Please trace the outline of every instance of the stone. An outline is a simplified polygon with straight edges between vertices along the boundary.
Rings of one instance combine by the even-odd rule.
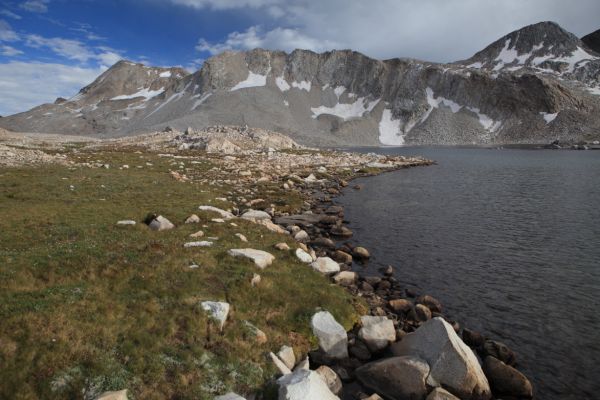
[[[350,271],[342,271],[333,276],[333,281],[337,284],[344,286],[348,286],[353,284],[356,282],[357,276],[358,276],[356,272]]]
[[[368,276],[363,278],[365,282],[369,283],[370,285],[374,287],[378,285],[381,281],[382,280],[381,277],[377,276]]]
[[[529,380],[520,372],[511,366],[491,356],[487,356],[484,361],[483,368],[486,376],[489,380],[492,391],[496,397],[501,398],[505,396],[510,398],[529,399],[533,398],[533,389]]]
[[[431,391],[429,395],[427,396],[426,400],[460,400],[460,399],[442,388],[438,387]]]
[[[108,391],[101,394],[97,397],[96,396],[95,400],[127,400],[127,389],[123,389],[125,390],[115,391]]]
[[[272,264],[272,263],[275,258],[273,255],[265,251],[247,248],[243,249],[232,249],[228,250],[228,255],[235,257],[243,257],[251,259],[255,264],[258,268],[263,269]]]
[[[213,244],[213,242],[207,241],[195,241],[193,242],[188,242],[183,245],[184,248],[201,247],[211,247]]]
[[[451,325],[441,318],[437,317],[426,322],[415,331],[406,335],[401,341],[392,345],[392,353],[397,356],[414,356],[419,357],[426,361],[431,368],[429,380],[432,386],[442,386],[457,397],[466,400],[488,400],[491,396],[489,384],[474,353],[457,335]]]
[[[270,352],[269,355],[271,359],[275,365],[282,375],[285,375],[293,373],[292,372],[290,368],[276,355],[272,352]]]
[[[483,347],[483,352],[485,356],[492,356],[509,365],[516,365],[516,354],[509,348],[504,343],[492,340],[485,340]]]
[[[370,396],[362,398],[361,400],[385,400],[382,397],[375,393]]]
[[[294,236],[294,238],[296,241],[304,243],[309,241],[310,239],[310,238],[307,232],[303,230],[299,230]]]
[[[363,260],[368,259],[370,256],[370,254],[367,249],[363,247],[358,246],[353,249],[353,256]]]
[[[256,343],[261,344],[265,344],[268,340],[267,335],[261,330],[251,323],[247,321],[244,321],[244,324],[247,329],[248,333],[255,339]]]
[[[168,230],[172,229],[176,226],[175,225],[171,223],[168,219],[160,215],[159,215],[151,221],[148,225],[151,230],[158,231]]]
[[[271,220],[271,217],[267,212],[258,210],[248,210],[240,217],[243,219],[255,221],[262,220]]]
[[[219,327],[220,331],[222,331],[228,316],[230,308],[229,304],[225,302],[203,301],[201,304],[202,308],[215,320],[218,322]]]
[[[416,301],[417,304],[422,304],[426,306],[433,312],[442,313],[442,304],[438,300],[431,296],[427,295],[422,295],[417,298]]]
[[[432,318],[432,314],[430,309],[424,305],[422,304],[417,304],[414,308],[410,314],[413,316],[415,321],[424,322],[431,319]]]
[[[368,347],[370,351],[375,352],[386,348],[390,343],[395,341],[396,337],[396,333],[393,321],[384,316],[361,316],[361,322],[362,326],[358,335],[361,340],[363,340]]]
[[[332,393],[318,373],[314,371],[302,369],[298,369],[292,373],[279,378],[277,382],[279,386],[278,395],[278,400],[339,400],[339,397]]]
[[[281,242],[274,245],[274,246],[277,250],[284,251],[289,251],[290,249],[289,245],[288,244],[284,242]]]
[[[427,387],[426,382],[430,369],[427,363],[418,357],[408,356],[401,357],[392,357],[369,363],[357,369],[355,372],[357,378],[361,384],[387,399],[394,400],[411,400],[424,399],[427,394]]]
[[[335,359],[344,359],[348,357],[348,352],[347,348],[348,344],[348,340],[346,331],[343,326],[336,321],[332,314],[327,311],[321,311],[314,314],[311,320],[311,326],[313,333],[318,339],[321,350],[328,356]]]
[[[214,397],[214,400],[246,400],[245,398],[233,392],[230,392],[224,395]]]
[[[284,234],[288,234],[288,233],[285,229],[278,225],[273,223],[271,220],[265,219],[261,219],[263,220],[254,220],[254,222],[265,227],[270,231],[275,233]]]
[[[307,357],[306,357],[298,363],[294,369],[294,371],[301,369],[309,370],[310,368],[310,363],[308,355]]]
[[[311,263],[311,267],[315,270],[323,274],[328,275],[334,274],[340,272],[340,267],[338,263],[328,257],[318,257],[315,261]]]
[[[244,235],[240,233],[236,233],[235,236],[239,238],[242,242],[248,242],[248,240],[245,235]]]
[[[336,395],[339,395],[342,389],[342,382],[340,378],[336,372],[327,366],[323,365],[316,369],[315,371],[321,378],[324,381],[331,392]]]
[[[368,348],[366,344],[360,340],[356,340],[354,344],[349,347],[349,351],[350,355],[356,358],[361,361],[366,361],[370,360],[371,356],[371,353]]]
[[[119,226],[131,226],[136,225],[136,221],[130,220],[122,220],[115,223]]]
[[[199,206],[199,210],[213,212],[218,214],[222,217],[221,218],[226,220],[236,218],[233,214],[229,212],[216,207],[210,206]]]
[[[462,337],[464,342],[471,347],[478,349],[484,345],[485,339],[481,333],[465,328],[464,328],[462,333]]]
[[[261,281],[261,275],[254,273],[250,283],[252,287],[255,287],[259,285]]]
[[[189,235],[190,237],[195,238],[203,237],[204,236],[204,232],[201,230],[199,231],[198,231]]]
[[[311,263],[314,261],[313,260],[312,256],[302,249],[301,248],[297,248],[295,252],[296,257],[302,262],[305,263]]]
[[[200,218],[195,214],[190,215],[185,221],[185,224],[198,223],[200,222]]]
[[[335,260],[341,263],[350,264],[352,263],[353,259],[352,255],[349,254],[341,250],[336,250],[332,257]]]
[[[331,234],[335,236],[347,238],[348,237],[352,237],[353,233],[350,229],[344,226],[340,226],[342,227],[333,227],[330,231]]]
[[[328,238],[323,237],[319,237],[312,241],[311,244],[312,246],[326,248],[331,249],[335,249],[335,242],[332,240]]]
[[[296,363],[295,355],[292,347],[284,345],[280,348],[280,349],[277,355],[290,370],[293,369]]]
[[[394,312],[399,313],[407,313],[411,311],[413,307],[412,302],[406,299],[394,299],[389,301],[389,304],[390,308],[394,310]]]

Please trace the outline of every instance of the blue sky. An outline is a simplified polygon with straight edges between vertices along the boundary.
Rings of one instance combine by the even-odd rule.
[[[452,61],[466,58],[508,32],[528,24],[551,19],[579,36],[600,28],[600,2],[596,0],[502,0],[377,0],[368,2],[361,0],[26,0],[22,1],[2,0],[0,4],[0,115],[6,115],[26,110],[41,103],[53,101],[57,96],[70,97],[121,58],[158,66],[182,66],[191,71],[197,70],[205,59],[224,50],[242,50],[258,47],[290,51],[297,47],[318,51],[351,48],[377,58],[410,57],[434,61]]]

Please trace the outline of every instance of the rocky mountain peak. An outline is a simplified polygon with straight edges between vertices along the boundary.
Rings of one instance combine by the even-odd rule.
[[[582,42],[586,44],[589,48],[599,54],[600,54],[600,29],[581,38]]]

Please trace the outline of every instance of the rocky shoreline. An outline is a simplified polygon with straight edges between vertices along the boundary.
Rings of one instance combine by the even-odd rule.
[[[350,180],[336,178],[326,181],[320,188],[303,187],[303,192],[310,200],[311,207],[309,213],[275,218],[275,222],[288,230],[299,242],[301,246],[319,258],[330,258],[340,264],[339,273],[324,272],[330,275],[333,283],[344,287],[353,295],[366,301],[368,311],[359,324],[347,333],[348,345],[347,357],[337,358],[322,348],[309,353],[310,367],[319,370],[326,368],[327,375],[335,378],[329,386],[333,393],[344,399],[377,399],[379,395],[392,399],[409,399],[425,398],[430,399],[527,399],[533,397],[533,389],[528,379],[516,369],[518,365],[516,354],[504,344],[471,330],[444,316],[442,304],[430,295],[417,293],[404,287],[394,276],[394,266],[381,269],[379,276],[367,276],[360,273],[360,265],[368,262],[369,256],[368,250],[351,242],[352,232],[345,224],[343,207],[333,204],[333,199],[342,189],[351,185]],[[403,382],[402,375],[412,368],[414,360],[398,359],[407,356],[422,355],[423,349],[415,348],[403,349],[406,338],[417,339],[424,331],[436,329],[446,331],[434,340],[451,343],[457,353],[465,353],[469,348],[483,360],[483,372],[473,374],[482,380],[479,391],[465,390],[458,385],[452,389],[452,383],[427,382],[419,388],[414,378],[411,382]],[[421,378],[427,379],[430,366],[421,369]],[[436,385],[451,389],[449,393],[442,389],[435,389]],[[405,393],[401,387],[403,383],[411,388]],[[361,190],[361,185],[353,185],[353,190]],[[468,364],[466,356],[459,365]],[[478,361],[471,366],[475,369],[480,366]],[[370,174],[357,174],[353,179]],[[398,375],[387,375],[396,370]],[[445,371],[451,375],[455,371]]]

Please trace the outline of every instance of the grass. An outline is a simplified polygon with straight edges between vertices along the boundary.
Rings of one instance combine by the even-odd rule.
[[[275,371],[265,354],[285,344],[292,344],[298,356],[315,346],[308,322],[318,308],[330,310],[347,329],[357,320],[354,300],[344,291],[296,260],[293,254],[274,250],[273,244],[284,241],[294,248],[293,240],[246,221],[235,221],[239,227],[209,221],[216,216],[198,211],[198,205],[228,206],[213,199],[231,194],[232,187],[176,181],[167,171],[178,168],[171,158],[132,151],[85,151],[75,148],[68,152],[72,160],[111,164],[109,169],[52,165],[43,167],[0,169],[0,341],[0,398],[23,399],[50,399],[93,398],[102,391],[128,388],[130,399],[208,399],[231,390],[246,394],[261,389]],[[228,256],[227,249],[241,247],[267,250],[277,257],[273,265],[260,272],[250,261]],[[227,301],[233,306],[224,330],[221,334],[197,304],[203,300]],[[133,227],[117,227],[115,222],[126,218],[142,221],[149,211],[164,215],[178,226],[173,231],[153,232],[140,223]],[[182,245],[198,230],[219,238],[212,248],[184,249]],[[256,186],[266,204],[285,201],[286,194],[267,184]],[[259,346],[247,331],[244,321],[249,321],[267,334],[269,342]],[[190,176],[205,176],[213,166],[209,160],[196,164],[185,162]],[[201,216],[201,224],[182,224],[192,212]],[[256,271],[263,276],[259,287],[251,288],[250,279]],[[250,243],[242,243],[234,234],[243,233]],[[292,196],[290,204],[300,205],[303,200]],[[187,268],[192,263],[200,265],[198,269]],[[128,163],[129,169],[117,168]]]

